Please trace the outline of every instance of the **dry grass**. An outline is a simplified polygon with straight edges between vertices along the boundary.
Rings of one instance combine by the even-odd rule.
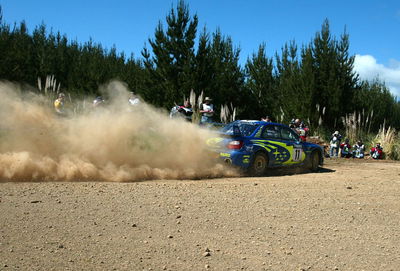
[[[221,109],[220,116],[221,122],[226,124],[227,123],[234,121],[236,117],[236,109],[231,102],[230,106],[229,107],[226,103],[226,105],[221,105]]]
[[[359,140],[365,141],[369,137],[371,125],[374,113],[373,110],[369,113],[366,114],[364,109],[362,112],[355,112],[350,114],[346,114],[346,116],[342,117],[342,121],[345,128],[345,135],[351,142],[355,142]]]
[[[400,141],[399,134],[395,132],[397,131],[389,126],[386,130],[385,123],[380,129],[378,133],[372,142],[373,145],[376,145],[376,143],[380,143],[383,148],[384,152],[386,158],[392,160],[400,160]]]
[[[44,96],[47,97],[50,104],[51,105],[58,96],[59,92],[60,94],[61,83],[57,83],[57,81],[54,75],[47,75],[46,78],[44,85],[43,86],[42,81],[40,77],[38,77],[38,88],[40,92],[43,92]],[[70,99],[72,98],[68,95]]]
[[[198,98],[197,99],[196,94],[192,88],[190,95],[189,100],[192,106],[193,113],[192,118],[192,122],[197,124],[198,123],[200,122],[201,118],[200,109],[203,102],[204,97],[204,93],[202,91]]]
[[[61,83],[57,81],[54,75],[47,75],[43,85],[42,80],[39,76],[37,80],[38,85],[38,89],[41,94],[47,99],[47,106],[54,108],[53,102],[57,99],[59,94],[62,92],[66,95],[66,102],[64,110],[68,112],[69,116],[71,114],[76,115],[81,112],[88,108],[88,102],[84,99],[80,102],[73,102],[73,99],[70,93],[61,91]],[[89,105],[91,105],[90,101]]]

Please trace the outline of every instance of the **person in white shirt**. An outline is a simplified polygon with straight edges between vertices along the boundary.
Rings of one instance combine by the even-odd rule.
[[[339,133],[339,131],[335,131],[332,135],[330,139],[330,157],[338,157],[338,153],[341,139],[342,137]]]
[[[353,147],[353,158],[364,158],[365,148],[365,147],[361,140],[359,140]]]
[[[134,92],[131,92],[131,94],[128,101],[129,101],[129,104],[133,106],[136,106],[140,104],[140,100],[139,100],[138,96],[136,96]]]
[[[202,114],[201,120],[201,124],[210,123],[214,120],[212,120],[214,113],[214,108],[213,104],[211,104],[212,99],[208,97],[207,96],[204,100],[204,102],[201,107],[200,110],[201,116]]]

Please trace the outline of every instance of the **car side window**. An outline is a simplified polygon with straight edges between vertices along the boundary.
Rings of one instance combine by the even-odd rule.
[[[281,137],[283,140],[292,141],[299,141],[299,137],[294,131],[290,129],[285,127],[281,127]]]
[[[280,139],[280,137],[279,128],[277,126],[273,125],[266,125],[262,134],[262,138],[271,139]]]

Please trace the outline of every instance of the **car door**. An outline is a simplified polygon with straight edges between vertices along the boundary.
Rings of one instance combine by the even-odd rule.
[[[276,125],[271,124],[269,125],[265,125],[265,126],[261,134],[262,139],[260,143],[262,143],[262,147],[268,152],[269,164],[271,166],[273,166],[280,165],[282,162],[279,154],[282,153],[282,148],[280,147],[282,143],[281,140],[280,131],[278,126]]]
[[[290,155],[290,157],[286,162],[285,160],[284,164],[297,164],[302,163],[305,159],[306,156],[304,150],[303,145],[300,140],[299,136],[291,129],[287,127],[281,125],[280,129],[280,133],[282,142],[285,143],[286,147],[287,150]]]

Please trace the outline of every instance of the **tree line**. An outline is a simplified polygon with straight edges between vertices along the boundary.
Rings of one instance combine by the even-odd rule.
[[[3,21],[0,6],[0,78],[35,85],[39,77],[44,78],[48,75],[54,75],[61,84],[61,89],[74,95],[95,95],[99,86],[113,79],[118,79],[124,82],[147,102],[159,107],[169,108],[183,102],[184,97],[188,98],[192,89],[198,95],[202,93],[213,98],[214,105],[218,108],[223,105],[231,105],[236,108],[237,118],[244,119],[257,119],[267,115],[278,121],[288,122],[293,118],[300,118],[309,123],[312,128],[323,127],[329,130],[343,128],[343,119],[347,116],[353,114],[372,131],[376,131],[384,122],[396,128],[400,128],[400,104],[383,82],[377,79],[371,82],[361,80],[354,70],[354,56],[349,54],[350,38],[345,30],[338,39],[330,31],[328,19],[324,21],[321,28],[308,44],[299,47],[294,40],[283,45],[282,49],[273,56],[267,56],[265,43],[259,45],[256,51],[250,56],[242,67],[239,62],[240,48],[235,46],[230,36],[225,35],[218,29],[211,33],[205,28],[199,30],[197,15],[192,16],[186,3],[181,0],[169,12],[164,23],[160,21],[155,29],[154,37],[150,39],[139,57],[118,52],[115,46],[109,49],[103,47],[100,43],[90,40],[82,44],[58,32],[48,31],[44,24],[39,25],[30,34],[24,21],[18,24],[10,25]]]

